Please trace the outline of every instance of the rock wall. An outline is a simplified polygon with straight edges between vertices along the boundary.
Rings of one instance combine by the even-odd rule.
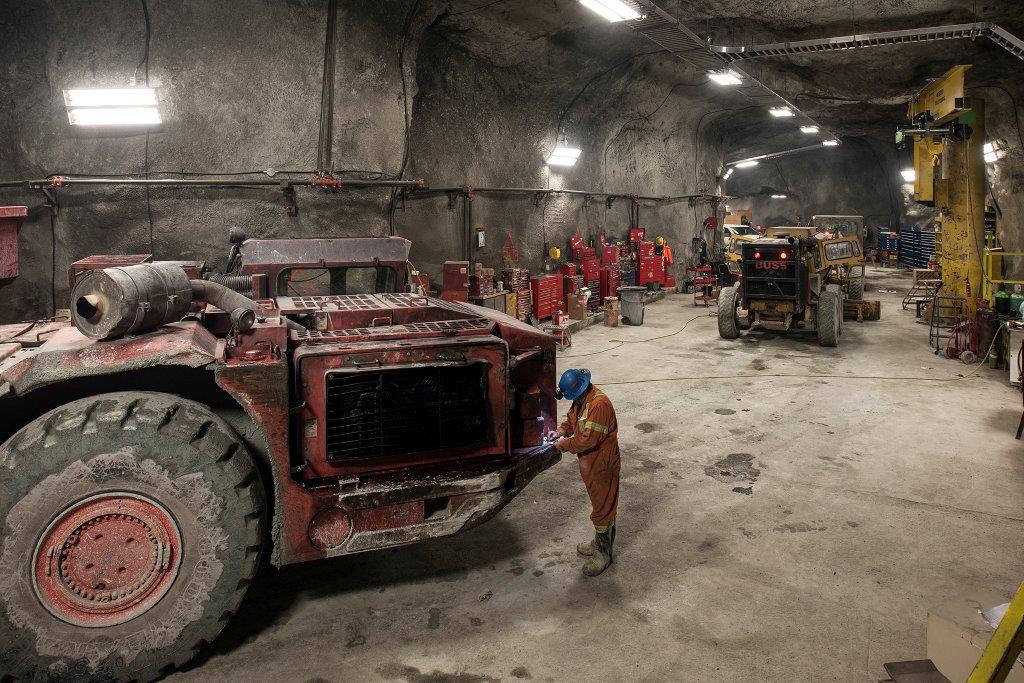
[[[510,6],[460,14],[448,12],[449,3],[414,0],[385,3],[347,0],[338,6],[333,155],[336,172],[350,178],[394,177],[405,159],[405,108],[411,113],[406,178],[424,178],[432,186],[560,187],[650,195],[679,195],[713,187],[725,150],[708,125],[698,137],[695,126],[706,112],[721,107],[720,94],[678,62],[595,18],[573,1],[561,0],[519,12]],[[146,64],[143,14],[136,0],[54,1],[6,5],[0,28],[9,39],[0,71],[0,142],[0,180],[22,180],[56,174],[220,173],[315,169],[327,0],[150,3],[151,37]],[[298,190],[299,216],[287,216],[279,189],[75,188],[58,190],[59,213],[52,222],[39,193],[0,187],[0,204],[27,204],[34,209],[21,234],[22,276],[4,287],[0,322],[41,316],[66,305],[68,264],[89,254],[153,252],[158,259],[205,259],[212,267],[224,263],[228,228],[239,224],[253,237],[384,235],[390,231],[388,190],[325,193]],[[561,246],[577,227],[593,237],[602,229],[623,238],[628,224],[627,203],[556,195],[538,203],[532,197],[477,194],[472,205],[472,231],[485,230],[486,246],[467,255],[497,267],[506,231],[514,236],[526,267],[539,267],[546,244]],[[122,87],[146,81],[159,89],[163,126],[147,135],[88,131],[69,127],[61,91],[71,87]],[[451,210],[446,195],[398,202],[393,231],[412,240],[415,266],[436,277],[444,260],[463,258],[463,220],[459,203]],[[641,208],[641,222],[683,249],[709,209],[682,203]],[[578,166],[563,173],[549,170],[542,161],[553,146],[559,131],[584,151]],[[403,45],[405,89],[398,60]]]

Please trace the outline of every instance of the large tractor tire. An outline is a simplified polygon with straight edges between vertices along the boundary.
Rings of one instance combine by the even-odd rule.
[[[819,344],[824,347],[837,347],[841,330],[842,312],[841,293],[833,291],[823,291],[819,296],[817,306],[817,330]]]
[[[858,277],[856,278],[851,278],[848,284],[848,298],[852,301],[859,301],[864,299],[865,287],[865,277]]]
[[[718,308],[717,317],[720,336],[724,339],[737,339],[740,335],[740,325],[737,313],[738,301],[738,292],[736,287],[726,287],[721,289],[718,300]]]
[[[75,401],[53,410],[24,427],[0,447],[0,655],[3,671],[19,680],[148,680],[192,658],[201,645],[214,639],[237,608],[259,565],[265,522],[265,492],[251,455],[228,424],[197,403],[157,392],[109,393]]]

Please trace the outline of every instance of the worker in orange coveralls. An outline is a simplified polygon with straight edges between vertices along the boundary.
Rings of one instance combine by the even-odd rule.
[[[660,236],[656,237],[655,250],[655,254],[664,257],[666,267],[673,264],[673,255],[671,247],[668,244],[664,237]]]
[[[620,454],[617,438],[617,422],[614,409],[608,397],[591,383],[589,369],[569,369],[564,372],[559,383],[560,396],[573,401],[565,421],[554,431],[549,434],[559,451],[577,453],[580,472],[592,504],[591,520],[595,528],[594,540],[578,544],[576,552],[589,558],[583,569],[584,575],[597,576],[611,564],[619,490]]]

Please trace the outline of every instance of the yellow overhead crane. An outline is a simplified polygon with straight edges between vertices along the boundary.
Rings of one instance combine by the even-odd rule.
[[[963,297],[968,310],[973,313],[975,299],[984,297],[983,280],[985,173],[984,156],[985,132],[984,101],[965,95],[965,74],[971,65],[958,65],[920,91],[908,105],[908,114],[912,127],[897,130],[897,143],[913,142],[915,177],[913,198],[916,202],[939,209],[940,234],[936,235],[936,253],[941,270],[943,295]]]

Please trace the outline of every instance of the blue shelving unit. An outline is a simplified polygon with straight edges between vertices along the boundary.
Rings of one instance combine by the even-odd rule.
[[[935,233],[914,228],[904,228],[900,230],[899,245],[899,263],[911,268],[926,268],[929,261],[935,256]]]

